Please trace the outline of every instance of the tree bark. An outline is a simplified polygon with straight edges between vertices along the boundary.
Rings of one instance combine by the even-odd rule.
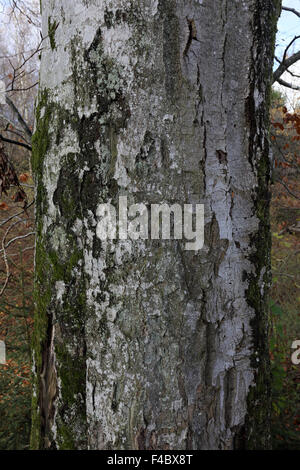
[[[48,36],[43,49],[32,163],[36,180],[36,213],[37,221],[35,303],[34,374],[32,448],[69,449],[200,449],[270,448],[267,290],[270,282],[269,175],[268,109],[275,33],[280,4],[279,0],[143,0],[139,1],[107,0],[79,0],[58,2],[42,0],[43,36]],[[201,251],[185,251],[183,240],[99,240],[96,235],[98,204],[109,201],[117,207],[119,196],[128,196],[128,203],[171,204],[205,203],[205,244]]]

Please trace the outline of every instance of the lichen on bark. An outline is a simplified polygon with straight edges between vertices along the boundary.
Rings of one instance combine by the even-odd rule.
[[[231,449],[235,447],[268,447],[267,414],[268,391],[262,380],[263,374],[268,374],[266,337],[266,289],[269,273],[268,180],[267,101],[274,35],[270,34],[277,14],[276,1],[204,1],[146,0],[135,2],[101,0],[68,2],[63,0],[58,8],[54,1],[43,3],[43,29],[47,31],[49,18],[62,18],[43,51],[37,123],[33,144],[33,165],[36,181],[37,223],[35,312],[33,421],[32,442],[33,448],[84,449]],[[97,208],[102,201],[117,205],[119,196],[126,196],[130,203],[205,203],[205,244],[203,250],[195,253],[185,251],[183,241],[139,240],[111,240],[103,242],[96,238]],[[258,417],[255,408],[258,402],[265,407]]]

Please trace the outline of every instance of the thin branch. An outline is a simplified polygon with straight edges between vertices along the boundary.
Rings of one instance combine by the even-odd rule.
[[[299,79],[300,77],[300,75],[298,75],[289,70],[286,71],[292,76],[292,77],[297,78]]]
[[[6,101],[7,103],[16,115],[19,122],[22,127],[27,135],[30,139],[30,141],[32,137],[32,133],[28,125],[23,118],[15,105],[12,101],[7,95],[6,97]]]
[[[0,139],[1,141],[9,143],[26,148],[27,150],[32,151],[32,147],[22,142],[20,142],[7,138],[6,138],[0,134]]]
[[[16,127],[14,122],[8,117],[1,113],[0,114],[0,118],[4,119],[6,121],[10,124],[11,124],[13,128],[17,131],[21,133],[22,132],[23,132],[22,130]]]
[[[281,85],[294,90],[299,91],[300,91],[300,87],[287,82],[284,80],[280,78],[279,77],[276,81]]]
[[[12,6],[13,12],[15,8],[16,9],[24,16],[25,16],[29,23],[32,24],[36,27],[40,27],[41,26],[33,21],[32,17],[29,16],[25,11],[21,9],[15,0],[11,0],[13,4],[13,8]],[[33,14],[35,13],[33,11],[29,9],[30,13]]]
[[[273,146],[276,146],[276,150],[279,152],[281,157],[284,162],[289,164],[292,169],[298,174],[300,173],[298,167],[299,166],[293,159],[292,161],[288,159],[282,150],[276,139],[274,142],[273,140]],[[276,137],[276,135],[272,133],[271,134],[272,137]]]
[[[16,221],[8,227],[2,239],[2,248],[1,252],[3,252],[3,257],[5,265],[6,271],[6,276],[5,281],[1,289],[0,293],[0,297],[2,296],[8,284],[11,274],[9,269],[9,265],[6,250],[9,246],[11,244],[17,240],[21,239],[26,238],[31,235],[35,235],[35,232],[31,232],[24,235],[15,237],[8,242],[6,244],[6,238],[13,227],[22,222],[23,222],[22,219]]]
[[[25,212],[23,208],[22,211],[19,212],[11,216],[4,220],[5,221],[0,222],[0,227],[5,225],[7,223],[14,218],[19,216],[23,214]],[[30,208],[34,203],[35,202],[34,200],[29,204],[27,205],[26,209]]]
[[[35,248],[35,246],[34,245],[23,249],[22,252],[23,254],[25,251],[34,250]],[[11,257],[20,256],[20,255],[19,251],[18,253],[10,253],[9,255],[10,259]]]
[[[296,40],[299,39],[300,36],[298,35],[299,36],[295,36],[290,42],[285,49],[283,56],[282,63],[285,63],[287,56],[288,51],[289,49]]]
[[[8,92],[15,91],[13,92],[27,91],[33,88],[38,85],[39,82],[35,82],[34,84],[25,88],[12,88],[7,90],[7,92]]]
[[[288,186],[282,179],[278,178],[278,182],[284,187],[291,196],[298,200],[300,200],[300,197],[298,196],[290,190]]]
[[[23,239],[36,234],[36,232],[28,232],[28,233],[24,235],[18,236],[8,241],[6,245],[5,244],[5,249],[7,248],[13,243],[18,240]],[[1,249],[0,252],[2,251]]]
[[[26,63],[38,53],[42,51],[42,50],[41,46],[44,40],[43,38],[42,38],[39,43],[37,47],[26,59],[24,55],[23,56],[23,63],[16,68],[16,72],[17,71],[23,68]]]
[[[273,83],[277,81],[279,82],[279,80],[281,76],[288,68],[299,60],[300,60],[300,51],[298,51],[298,52],[285,59],[286,60],[281,62],[281,63],[276,70],[273,75]]]
[[[15,131],[17,130],[11,129],[9,127],[9,123],[8,123],[5,128],[5,132],[11,133],[17,136],[23,140],[26,144],[30,145],[28,141],[27,141],[22,133],[22,130],[21,132]]]
[[[287,274],[289,273],[284,273],[274,270],[273,272],[277,275],[279,275],[291,278],[295,278],[295,275]]]
[[[0,59],[9,59],[17,57],[19,57],[21,53],[19,52],[17,52],[17,53],[9,55],[4,55],[0,56]],[[24,54],[30,53],[30,54],[35,51],[36,51],[36,48],[31,48],[33,49],[30,49],[26,51],[24,51]]]
[[[300,12],[299,12],[296,10],[292,8],[288,7],[282,6],[282,10],[283,10],[294,13],[294,14],[300,18]]]
[[[22,182],[21,185],[23,187],[27,188],[34,189],[34,185],[30,185]]]
[[[9,266],[7,256],[5,247],[5,243],[6,237],[9,232],[11,229],[11,227],[9,227],[6,232],[2,240],[2,245],[3,257],[5,265],[6,271],[6,278],[4,283],[1,289],[0,293],[0,297],[1,297],[5,290],[7,286],[9,279],[11,275],[9,270]]]

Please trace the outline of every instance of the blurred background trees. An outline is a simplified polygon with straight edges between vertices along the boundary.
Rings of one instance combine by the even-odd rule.
[[[34,120],[34,104],[37,88],[39,59],[38,55],[42,41],[40,35],[39,2],[0,1],[0,78],[5,84],[7,92],[7,103],[0,106],[0,257],[0,339],[6,342],[7,363],[0,366],[0,449],[27,449],[29,444],[31,391],[30,382],[31,342],[33,302],[32,297],[33,277],[34,229],[33,199],[34,199],[30,160],[31,138]]]
[[[271,138],[274,162],[271,213],[272,235],[272,285],[270,303],[270,322],[271,328],[270,353],[272,366],[273,418],[272,428],[273,436],[273,448],[282,449],[300,449],[300,403],[299,399],[300,385],[300,367],[291,363],[292,342],[300,337],[300,316],[299,312],[300,300],[300,272],[299,268],[300,254],[300,183],[299,179],[300,165],[300,109],[296,107],[288,112],[285,96],[276,91],[273,96],[270,112],[271,118]]]

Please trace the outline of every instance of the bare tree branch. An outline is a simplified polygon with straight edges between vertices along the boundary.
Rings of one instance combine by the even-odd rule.
[[[34,244],[33,246],[28,247],[23,249],[22,252],[23,253],[30,250],[34,250],[35,248]],[[11,258],[16,256],[20,256],[20,253],[10,253],[9,256]]]
[[[288,7],[282,6],[282,10],[288,11],[293,13],[300,18],[300,12],[299,12],[296,10],[292,8]]]
[[[28,15],[26,11],[19,6],[20,2],[18,2],[15,0],[11,0],[11,5],[12,11],[14,14],[14,10],[17,9],[27,20],[30,24],[32,24],[37,27],[40,27],[40,25],[37,21],[37,23],[34,22],[32,17],[35,16],[34,12],[29,8],[27,7],[31,15],[31,16]]]
[[[298,200],[300,200],[300,197],[290,190],[290,189],[286,183],[280,178],[278,178],[278,182],[282,185],[291,196]]]
[[[2,241],[3,256],[4,264],[5,262],[6,272],[6,276],[5,281],[1,289],[0,296],[1,297],[5,290],[9,281],[9,279],[11,275],[9,270],[9,266],[7,258],[7,256],[4,245],[5,237]]]
[[[14,54],[9,54],[0,56],[0,59],[7,59],[18,58],[20,56],[20,52],[18,52]],[[35,48],[30,49],[26,51],[24,51],[24,54],[30,53],[30,55],[33,51],[35,53],[37,50],[36,46]],[[41,42],[40,43],[41,45]]]
[[[23,131],[15,126],[15,123],[8,117],[1,113],[0,114],[0,118],[2,118],[4,120],[14,128],[14,130],[20,133],[24,132]],[[6,128],[5,130],[7,130]]]
[[[284,63],[285,63],[287,56],[288,51],[289,49],[297,39],[299,39],[300,36],[298,35],[299,36],[295,36],[290,42],[285,49],[283,56],[283,58],[281,62]]]
[[[281,64],[281,62],[276,55],[274,57],[276,61],[280,64]]]
[[[21,92],[27,91],[37,86],[39,82],[35,82],[35,83],[25,88],[12,88],[7,90],[7,92],[12,92],[10,91],[18,92],[23,91]]]
[[[298,75],[294,73],[289,70],[286,71],[293,77],[296,78],[300,78],[300,75]]]
[[[0,139],[1,141],[16,145],[23,147],[30,151],[32,151],[32,147],[22,142],[20,142],[7,138],[6,138],[0,134]]]
[[[5,221],[0,222],[0,227],[4,226],[7,223],[14,218],[19,216],[25,213],[24,209],[24,207],[21,211],[11,216],[4,220]],[[33,200],[32,202],[27,205],[27,209],[31,207],[31,205],[32,207],[35,201]]]
[[[12,101],[7,95],[6,97],[6,101],[7,103],[16,115],[17,119],[18,119],[19,123],[24,130],[27,136],[29,137],[29,138],[31,142],[32,134],[32,133],[28,125],[23,118],[15,105]]]
[[[289,57],[287,58],[283,61],[281,63],[276,70],[273,75],[273,83],[277,81],[279,82],[279,80],[282,75],[288,68],[299,60],[300,60],[300,51],[296,52],[298,53],[293,54]]]
[[[30,144],[25,138],[22,132],[21,133],[14,129],[15,128],[11,129],[9,128],[10,126],[8,122],[5,128],[5,132],[10,133],[11,133],[22,139],[22,141],[30,146]]]
[[[297,86],[287,82],[284,80],[280,78],[278,78],[277,81],[279,84],[288,88],[298,91],[300,91],[300,87]]]
[[[8,241],[4,247],[5,249],[7,248],[13,243],[18,240],[20,240],[28,237],[31,236],[35,235],[36,233],[34,230],[33,232],[29,232],[23,235],[17,236],[12,239]],[[1,253],[3,251],[1,250],[0,250]]]

